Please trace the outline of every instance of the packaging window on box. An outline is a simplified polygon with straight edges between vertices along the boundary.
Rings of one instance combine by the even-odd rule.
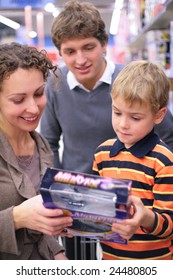
[[[111,226],[114,221],[121,221],[129,216],[128,203],[127,203],[131,185],[131,181],[119,180],[87,174],[52,168],[47,168],[42,180],[40,187],[40,191],[46,208],[58,208],[63,210],[63,215],[70,215],[73,219],[73,225],[67,228],[67,232],[75,236],[83,236],[91,239],[112,241],[124,244],[128,242],[118,235],[119,234],[111,232]]]

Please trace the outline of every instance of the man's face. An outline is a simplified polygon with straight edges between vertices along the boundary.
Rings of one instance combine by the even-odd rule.
[[[80,83],[88,89],[92,89],[96,82],[99,80],[103,73],[105,68],[105,64],[104,55],[106,51],[107,43],[102,46],[100,42],[94,37],[90,37],[88,38],[80,38],[64,39],[61,45],[61,55],[65,63],[68,68],[75,76],[79,83]]]

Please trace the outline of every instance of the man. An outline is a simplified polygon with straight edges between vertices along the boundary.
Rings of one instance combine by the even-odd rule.
[[[96,147],[102,142],[109,138],[116,137],[112,127],[111,122],[112,109],[111,111],[111,95],[110,95],[112,84],[123,65],[116,65],[105,58],[108,39],[105,29],[105,24],[101,17],[99,12],[93,4],[85,2],[81,3],[77,1],[70,1],[65,4],[64,8],[55,19],[52,26],[52,39],[59,52],[66,66],[59,68],[59,83],[55,85],[55,79],[52,77],[46,87],[47,97],[47,105],[41,123],[41,132],[47,139],[54,153],[54,166],[68,170],[87,173],[91,173],[94,154]],[[168,112],[162,124],[158,126],[157,132],[162,140],[173,147],[173,119],[171,113]],[[81,252],[80,243],[78,243],[78,250],[77,254],[73,253],[73,239],[66,238],[66,254],[69,259],[81,258]],[[60,158],[59,149],[61,137],[63,137],[63,150],[62,159]],[[87,253],[86,259],[90,259],[91,255],[90,244],[86,243]]]

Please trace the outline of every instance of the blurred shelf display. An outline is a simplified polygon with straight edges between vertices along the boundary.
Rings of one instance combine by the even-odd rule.
[[[127,44],[130,54],[130,60],[145,59],[160,64],[163,68],[166,74],[170,81],[171,88],[170,93],[170,97],[168,107],[173,114],[173,0],[128,0],[128,9],[127,13],[128,17],[128,31]]]
[[[140,10],[140,14],[137,15],[141,18],[137,19],[136,23],[141,25],[137,27],[138,31],[137,30],[138,34],[131,34],[130,39],[129,37],[128,47],[131,49],[135,48],[142,49],[144,48],[146,41],[146,33],[151,30],[165,29],[169,28],[170,23],[173,19],[173,0],[165,1],[162,3],[163,1],[157,1],[159,0],[153,1],[140,1],[136,0],[138,1],[128,1],[130,6],[130,2],[136,2],[132,4]],[[144,7],[144,11],[142,14],[141,6],[143,5]],[[150,6],[150,12],[148,11]],[[140,19],[141,23],[138,23]],[[155,6],[154,4],[155,1]],[[133,12],[135,15],[134,11]]]
[[[167,76],[171,79],[173,79],[173,0],[129,0],[128,10],[129,30],[129,35],[127,39],[127,44],[131,54],[131,60],[138,59],[146,59],[150,61],[157,62],[163,67]]]

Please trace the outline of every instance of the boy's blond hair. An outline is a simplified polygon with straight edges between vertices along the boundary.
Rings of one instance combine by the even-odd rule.
[[[105,24],[98,10],[92,3],[86,2],[81,3],[77,1],[68,1],[64,6],[64,8],[54,20],[51,30],[52,41],[60,52],[61,44],[64,39],[77,38],[82,37],[80,38],[94,37],[100,41],[101,45],[108,41],[108,36],[105,30]]]
[[[120,96],[130,105],[135,102],[139,102],[141,104],[150,104],[153,111],[153,113],[157,113],[161,108],[166,107],[169,99],[169,95],[170,85],[169,81],[161,67],[154,63],[149,62],[141,60],[142,61],[133,61],[123,68],[115,80],[113,84],[112,91],[112,98],[115,99]]]

